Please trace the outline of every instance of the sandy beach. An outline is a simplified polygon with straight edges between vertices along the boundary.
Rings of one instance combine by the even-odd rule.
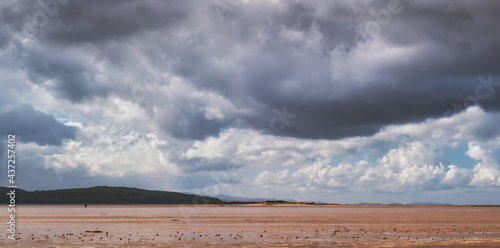
[[[257,205],[237,206],[114,206],[50,206],[19,206],[18,211],[18,240],[14,241],[4,238],[0,243],[1,247],[176,247],[364,247],[500,247],[500,207],[444,206],[268,206]]]

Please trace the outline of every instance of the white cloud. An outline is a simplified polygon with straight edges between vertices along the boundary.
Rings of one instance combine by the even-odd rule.
[[[169,154],[161,149],[167,144],[151,133],[147,134],[141,134],[133,131],[125,135],[113,135],[102,133],[93,136],[87,145],[80,141],[66,141],[63,145],[58,153],[45,156],[45,166],[63,172],[72,169],[80,168],[85,170],[91,176],[98,176],[121,177],[134,174],[141,175],[153,175],[160,172],[164,173],[175,174],[178,172],[178,168],[169,161]],[[89,129],[84,128],[83,131],[89,131]]]
[[[482,149],[479,142],[475,141],[473,141],[468,143],[468,150],[466,153],[468,156],[476,160],[480,160],[486,157],[487,153],[489,153],[489,152]]]
[[[448,167],[449,169],[446,173],[446,174],[442,181],[444,185],[457,186],[463,186],[468,184],[471,180],[472,171],[467,169],[459,168],[457,166],[453,165],[449,165]]]
[[[445,117],[438,119],[425,121],[421,123],[390,126],[369,137],[356,137],[339,140],[308,140],[268,135],[249,130],[231,128],[224,131],[217,137],[210,137],[202,141],[197,141],[183,153],[182,157],[188,159],[197,158],[216,159],[224,159],[229,163],[245,165],[251,167],[258,166],[262,167],[301,166],[309,161],[321,158],[343,158],[363,152],[376,150],[387,154],[383,157],[379,163],[384,165],[387,169],[401,171],[401,166],[428,165],[438,165],[443,160],[446,150],[457,146],[454,142],[465,141],[470,138],[474,137],[474,127],[470,125],[480,119],[487,123],[500,118],[497,114],[486,113],[480,109],[475,107],[451,117]],[[402,147],[388,152],[389,146],[395,142],[402,142]],[[413,143],[405,144],[412,141],[418,141]]]
[[[500,166],[495,163],[495,159],[492,155],[491,151],[486,148],[479,142],[475,141],[468,142],[468,150],[465,154],[474,159],[481,161],[473,167],[473,177],[470,183],[471,186],[479,186],[483,187],[492,186],[500,186]]]
[[[429,119],[423,122],[400,125],[389,125],[373,136],[382,139],[392,139],[391,137],[409,136],[409,137],[422,140],[429,139],[439,141],[474,140],[476,139],[489,140],[495,139],[500,134],[497,132],[489,133],[489,135],[485,135],[485,131],[493,129],[500,120],[500,114],[496,113],[490,113],[486,112],[479,107],[471,107],[466,110],[453,116],[434,119]]]
[[[229,163],[239,163],[243,165],[242,170],[258,167],[267,168],[257,174],[250,185],[234,184],[233,187],[262,188],[263,192],[279,194],[286,192],[291,193],[289,189],[297,189],[301,193],[338,192],[342,189],[362,195],[377,192],[413,192],[442,191],[475,187],[493,187],[498,186],[500,170],[494,162],[496,158],[485,146],[497,147],[495,137],[486,140],[481,136],[475,136],[474,127],[488,125],[493,120],[499,118],[498,114],[487,113],[480,109],[473,107],[462,113],[452,116],[411,124],[389,126],[373,136],[348,138],[334,141],[322,140],[305,140],[267,135],[248,130],[238,129],[228,129],[217,137],[211,137],[201,141],[196,141],[182,156],[187,159],[199,158],[214,159],[225,159]],[[461,168],[446,161],[445,156],[447,150],[456,148],[458,142],[465,142],[472,137],[480,138],[485,141],[470,141],[466,155],[484,162],[476,165],[471,169]],[[386,151],[378,159],[371,161],[361,160],[349,162],[332,163],[333,158],[347,159],[353,154],[358,154],[378,148]],[[389,149],[389,145],[395,142],[400,143],[397,148]],[[287,169],[278,169],[284,164]],[[385,148],[379,144],[386,144]]]
[[[490,186],[500,186],[500,167],[496,164],[486,164],[478,163],[473,169],[473,177],[471,182],[470,183],[471,186],[489,187]]]

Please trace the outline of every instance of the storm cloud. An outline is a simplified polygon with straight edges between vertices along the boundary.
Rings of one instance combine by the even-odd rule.
[[[68,139],[74,139],[76,135],[77,130],[75,127],[67,126],[59,122],[52,116],[39,111],[34,110],[31,106],[23,104],[0,114],[0,121],[2,125],[0,128],[0,132],[4,137],[8,134],[17,134],[18,141],[25,142],[34,142],[40,145],[53,145],[57,146],[62,144],[63,140]]]
[[[35,51],[28,50],[25,63],[27,71],[34,82],[53,80],[52,90],[73,101],[81,101],[87,98],[100,97],[120,92],[125,82],[104,82],[95,77],[95,64],[105,64],[133,77],[141,74],[141,63],[132,65],[138,56],[155,69],[183,78],[199,90],[215,92],[240,108],[248,108],[252,112],[249,116],[234,112],[224,117],[256,129],[264,129],[271,109],[285,106],[299,117],[279,135],[304,138],[331,139],[360,135],[370,135],[389,124],[421,121],[427,118],[441,116],[455,103],[462,103],[467,96],[473,94],[478,84],[477,76],[498,74],[499,57],[491,52],[500,49],[499,34],[493,31],[498,20],[499,4],[489,0],[473,4],[466,1],[398,1],[356,2],[288,1],[273,3],[262,1],[241,2],[221,11],[222,19],[210,12],[217,4],[197,4],[190,1],[147,2],[123,1],[72,1],[64,5],[48,5],[58,14],[48,20],[49,24],[39,28],[35,36],[44,45]],[[200,122],[198,118],[184,119],[188,126],[199,127],[201,134],[193,136],[199,138],[214,134],[212,128],[202,128],[209,123]],[[93,61],[82,59],[74,50],[96,55]],[[177,137],[183,132],[174,126],[168,131]],[[490,109],[498,109],[498,103],[481,102]],[[28,17],[38,6],[33,6],[25,11]],[[151,104],[162,106],[161,102]]]

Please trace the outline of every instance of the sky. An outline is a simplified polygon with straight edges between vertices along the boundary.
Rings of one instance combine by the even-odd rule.
[[[496,97],[500,88],[500,31],[500,1],[420,0],[356,1],[282,0],[144,1],[8,0],[0,2],[0,134],[5,140],[0,143],[1,161],[6,161],[7,134],[16,133],[17,182],[20,189],[39,190],[101,186],[123,186],[211,195],[221,194],[244,197],[261,197],[342,203],[376,202],[389,203],[436,202],[458,204],[500,204],[500,100]],[[2,172],[1,184],[7,185],[6,173]]]

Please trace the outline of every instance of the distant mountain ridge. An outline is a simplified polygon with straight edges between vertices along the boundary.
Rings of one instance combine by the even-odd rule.
[[[281,199],[271,198],[252,198],[238,197],[228,196],[230,195],[218,194],[220,195],[211,196],[223,201],[230,202],[259,202],[274,201],[279,200]],[[297,202],[296,200],[290,199],[283,199],[284,201],[291,202]]]
[[[297,201],[292,199],[258,198],[232,197],[228,195],[204,196],[188,193],[184,193],[165,191],[151,190],[123,187],[119,187],[97,186],[98,187],[51,190],[44,190],[28,191],[21,189],[16,189],[16,204],[124,204],[154,204],[177,205],[223,204],[230,203],[240,204],[245,203],[262,203],[268,201],[283,201],[293,203],[297,203]],[[414,202],[409,204],[393,203],[387,205],[455,205],[448,203],[422,202]],[[2,202],[7,205],[9,200],[7,194],[11,189],[4,187],[0,187],[0,194],[3,195]],[[363,202],[355,205],[386,205],[386,204]],[[314,202],[316,204],[326,204],[322,202]]]
[[[407,204],[395,203],[386,204],[376,203],[362,202],[355,205],[391,205],[396,206],[400,205],[405,206],[417,205],[426,206],[454,206],[454,204],[449,203],[445,203],[427,202],[415,202]]]
[[[217,204],[222,204],[225,202],[216,198],[175,192],[138,189],[136,188],[118,187],[96,186],[98,187],[68,189],[33,191],[27,191],[20,189],[16,189],[16,204],[161,204],[184,205]],[[6,203],[10,200],[5,196],[11,189],[4,187],[0,187],[0,192],[3,196],[2,202]]]
[[[450,206],[454,205],[455,204],[448,203],[444,203],[428,202],[414,202],[406,205],[435,205]]]

